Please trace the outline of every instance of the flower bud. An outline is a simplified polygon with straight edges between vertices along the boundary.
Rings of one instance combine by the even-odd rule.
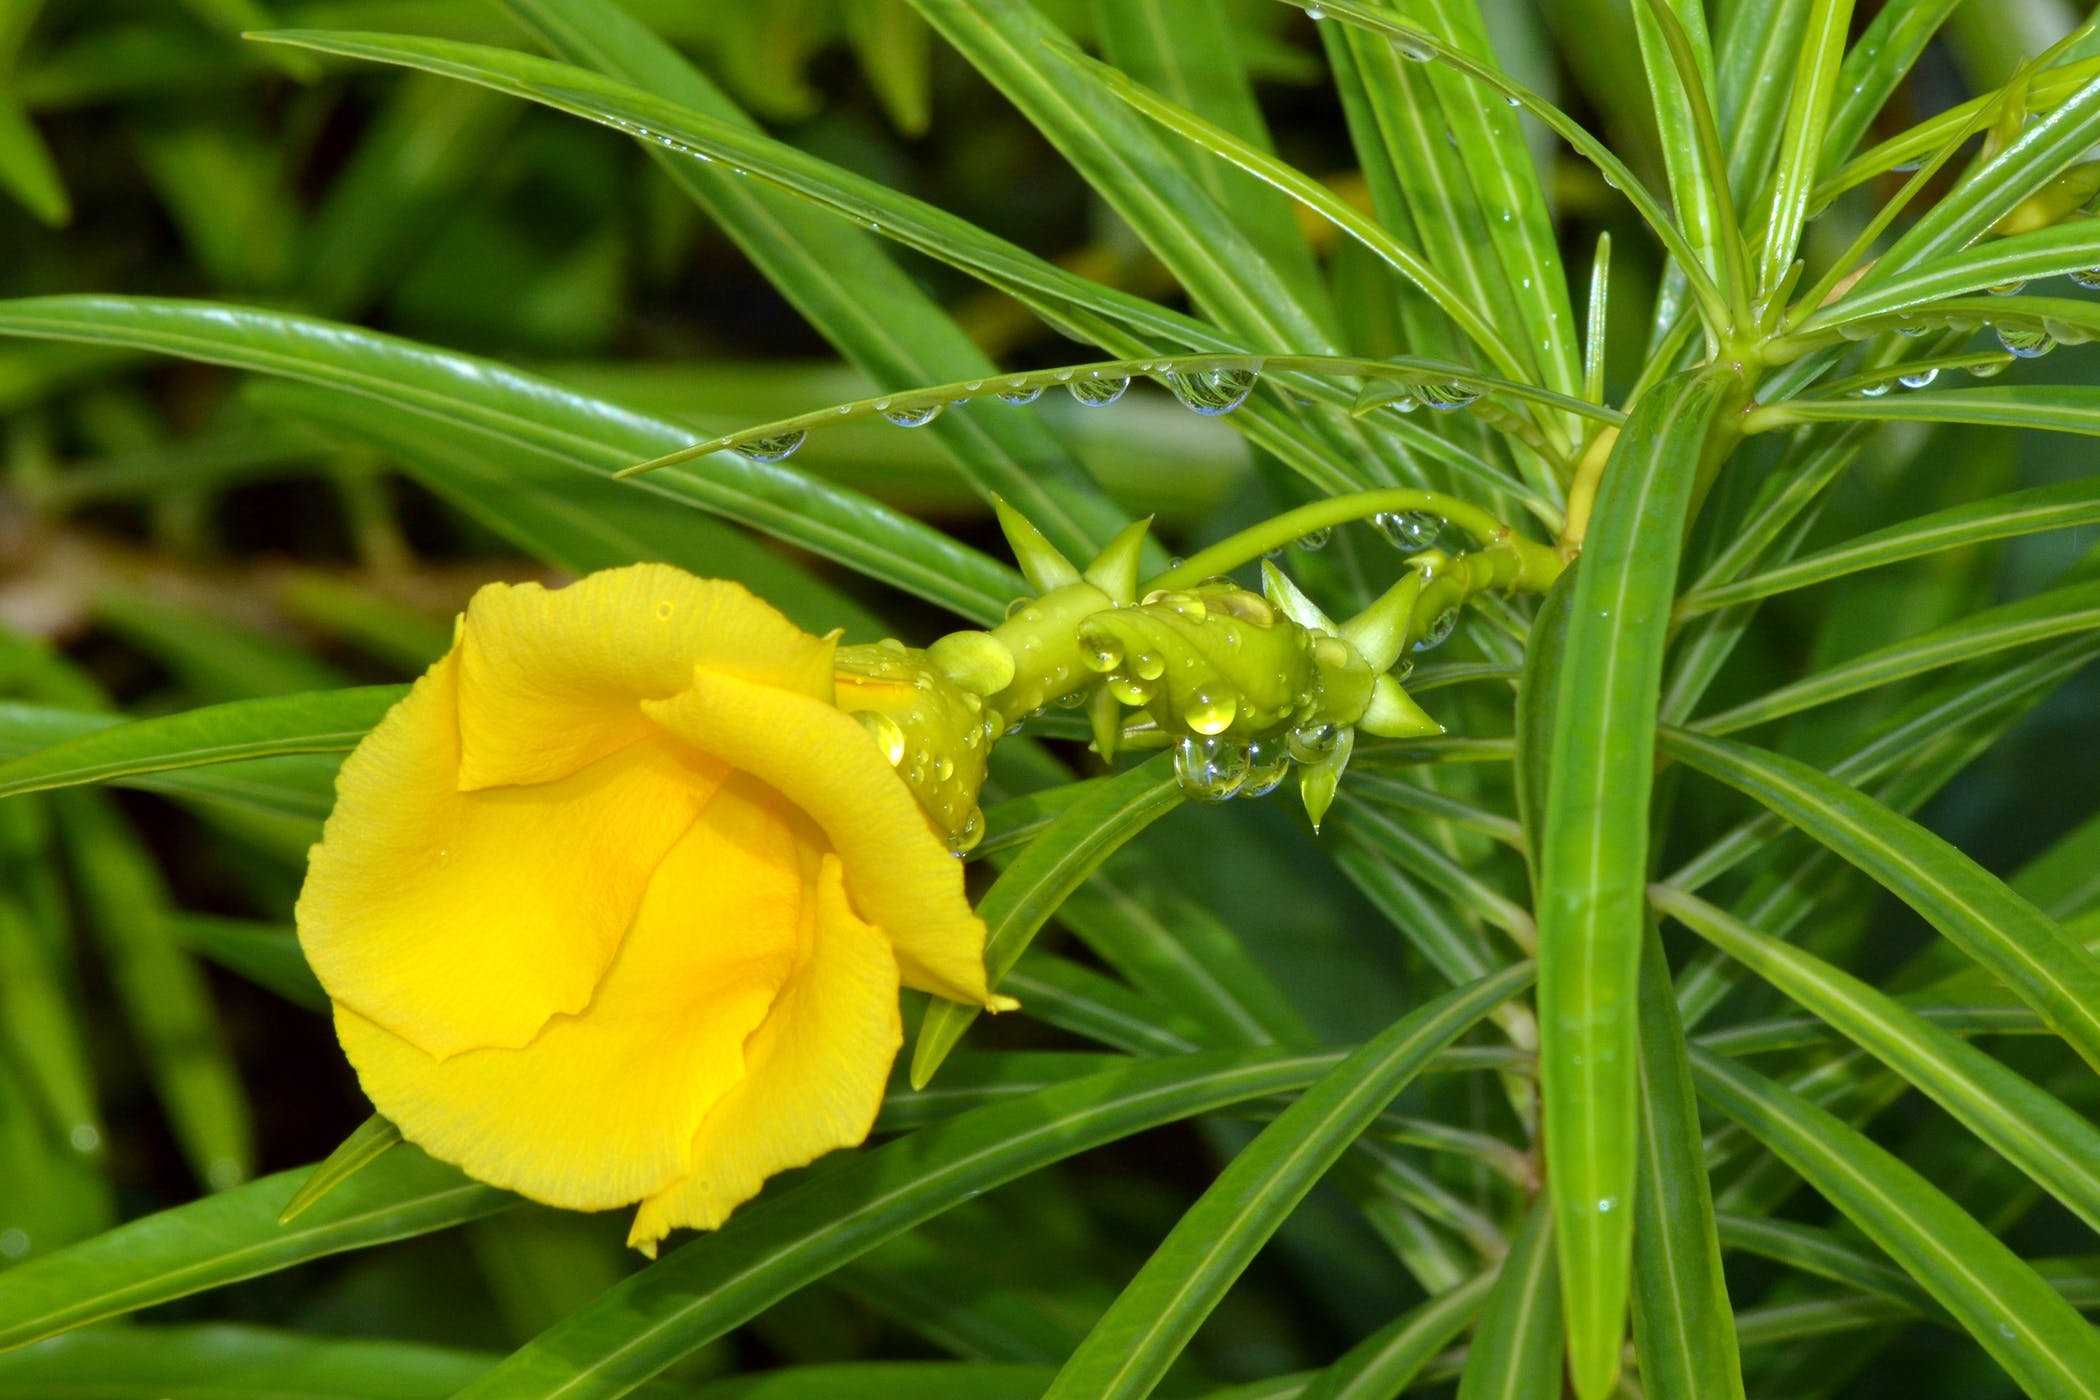
[[[834,661],[837,707],[855,715],[905,781],[928,818],[959,856],[973,847],[983,834],[983,816],[976,800],[984,780],[990,749],[1002,726],[1001,716],[978,695],[951,680],[924,652],[888,638],[874,645],[838,647]]]
[[[1207,738],[1229,733],[1242,739],[1276,731],[1318,693],[1314,635],[1282,616],[1260,596],[1221,580],[1185,590],[1155,591],[1135,605],[1096,612],[1079,625],[1077,638],[1085,665],[1103,676],[1109,693],[1125,705],[1148,710],[1163,729]]]

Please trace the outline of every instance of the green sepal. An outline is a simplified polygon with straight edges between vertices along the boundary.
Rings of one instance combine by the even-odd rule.
[[[1152,517],[1148,516],[1124,527],[1088,566],[1084,574],[1085,580],[1101,590],[1119,607],[1135,602],[1141,552],[1152,523]]]
[[[1354,729],[1345,729],[1331,754],[1321,762],[1300,766],[1299,792],[1313,829],[1317,833],[1334,798],[1353,751],[1355,736]]]
[[[1316,631],[1337,632],[1337,627],[1272,561],[1264,560],[1261,565],[1264,594],[1270,603],[1301,627]]]
[[[1443,734],[1446,728],[1431,717],[1404,690],[1396,678],[1388,674],[1380,674],[1373,683],[1370,704],[1356,724],[1366,732],[1388,738],[1410,738],[1431,737]]]
[[[1039,594],[1080,581],[1080,572],[1031,522],[1002,498],[995,495],[992,499],[995,515],[1023,575]]]
[[[1094,747],[1102,760],[1112,762],[1118,749],[1123,723],[1121,703],[1104,686],[1093,693],[1088,699],[1088,715],[1092,730]]]
[[[999,639],[984,631],[966,630],[945,635],[927,646],[927,655],[936,668],[953,683],[980,696],[991,696],[1005,689],[1015,679],[1016,663],[1013,654]]]
[[[1427,582],[1427,574],[1421,569],[1412,569],[1383,595],[1356,617],[1341,625],[1338,633],[1352,645],[1374,672],[1385,673],[1395,664],[1407,648],[1417,603]]]

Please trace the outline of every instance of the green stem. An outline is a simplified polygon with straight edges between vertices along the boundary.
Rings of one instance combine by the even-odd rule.
[[[1506,582],[1521,591],[1544,592],[1558,576],[1565,562],[1556,549],[1523,537],[1489,513],[1462,500],[1434,492],[1395,488],[1330,497],[1301,506],[1237,533],[1201,551],[1142,584],[1139,592],[1184,587],[1248,563],[1309,533],[1388,512],[1421,511],[1439,516],[1494,550],[1513,556],[1516,566]]]

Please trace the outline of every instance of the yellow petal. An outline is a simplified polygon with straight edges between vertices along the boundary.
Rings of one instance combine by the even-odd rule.
[[[699,579],[666,565],[647,564],[595,573],[562,589],[492,584],[478,592],[466,612],[461,641],[461,785],[466,788],[548,782],[646,736],[651,728],[636,708],[639,700],[672,696],[686,688],[696,662],[760,683],[830,700],[832,641],[811,636],[736,583]]]
[[[630,1243],[650,1250],[673,1227],[715,1228],[736,1206],[757,1193],[767,1177],[864,1140],[880,1107],[891,1063],[901,1040],[896,963],[881,932],[858,919],[846,901],[839,859],[827,853],[817,883],[815,932],[806,958],[791,977],[765,1021],[746,1045],[746,1076],[708,1111],[694,1139],[691,1174],[644,1201],[630,1232]]]
[[[524,1048],[473,1050],[439,1061],[352,1012],[338,1009],[338,1033],[370,1100],[410,1141],[477,1178],[550,1204],[582,1210],[631,1204],[681,1178],[694,1166],[695,1137],[707,1113],[744,1075],[745,1045],[797,964],[816,915],[814,831],[804,838],[770,792],[732,778],[664,860],[635,921],[590,1005],[578,1015],[557,1016]]]
[[[817,822],[844,863],[844,886],[860,915],[883,930],[893,946],[904,984],[956,1000],[1002,1006],[987,990],[984,963],[985,927],[971,909],[964,889],[962,865],[933,833],[907,787],[857,720],[829,705],[702,668],[695,672],[691,688],[674,699],[642,705],[652,718],[696,747],[766,782]]]
[[[458,791],[457,652],[438,661],[349,757],[338,778],[336,806],[312,852],[296,915],[307,958],[333,999],[436,1056],[476,1047],[523,1045],[553,1013],[581,1010],[613,955],[659,861],[691,823],[724,773],[722,766],[664,737],[631,745],[555,783],[477,792]]]

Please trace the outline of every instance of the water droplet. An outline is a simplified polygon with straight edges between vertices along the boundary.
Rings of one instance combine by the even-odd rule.
[[[1456,625],[1458,614],[1455,608],[1446,610],[1437,617],[1423,637],[1415,642],[1413,649],[1418,652],[1431,650],[1440,645],[1450,636]]]
[[[1232,588],[1212,595],[1211,602],[1214,608],[1257,627],[1267,628],[1275,624],[1275,612],[1263,598],[1244,589]],[[1228,635],[1228,640],[1236,640],[1237,633]]]
[[[946,783],[954,776],[954,765],[952,760],[944,754],[936,758],[934,765],[934,776],[937,781]]]
[[[1196,801],[1210,803],[1223,802],[1236,795],[1247,778],[1250,765],[1245,747],[1217,739],[1189,736],[1179,740],[1175,749],[1174,765],[1177,781],[1185,795]]]
[[[1381,512],[1372,518],[1372,524],[1394,547],[1406,552],[1416,552],[1433,547],[1444,529],[1445,522],[1439,517],[1427,511]]]
[[[1155,680],[1128,673],[1118,673],[1108,676],[1107,689],[1119,702],[1134,707],[1140,707],[1149,703],[1157,692]]]
[[[1910,338],[1914,338],[1924,335],[1929,328],[1914,318],[1906,318],[1895,324],[1894,329],[1898,335]]]
[[[74,1150],[84,1154],[96,1152],[100,1147],[102,1141],[100,1131],[92,1124],[83,1123],[74,1125],[68,1136],[69,1143]]]
[[[1423,384],[1418,391],[1421,402],[1433,410],[1444,412],[1452,412],[1468,407],[1480,397],[1478,391],[1457,383]]]
[[[1969,367],[1969,373],[1973,378],[1984,379],[1994,378],[2001,374],[2006,367],[2007,361],[1993,361],[1980,363]]]
[[[1297,543],[1299,548],[1309,551],[1317,551],[1325,547],[1333,535],[1331,527],[1322,527],[1307,532],[1298,539]]]
[[[1031,386],[1017,380],[1007,388],[998,391],[997,396],[1004,403],[1019,406],[1031,404],[1040,398],[1044,387],[1040,385]]]
[[[1324,761],[1332,755],[1343,737],[1343,727],[1330,722],[1320,721],[1300,725],[1289,732],[1286,741],[1290,756],[1301,763],[1312,764]]]
[[[1093,671],[1104,674],[1114,670],[1123,663],[1124,655],[1120,641],[1105,628],[1081,626],[1077,634],[1081,647],[1082,661]]]
[[[1598,1199],[1597,1209],[1600,1214],[1607,1214],[1616,1209],[1618,1203],[1616,1197],[1606,1197]]]
[[[945,406],[937,401],[926,405],[901,407],[882,411],[882,416],[889,422],[897,427],[913,428],[926,425],[939,416]]]
[[[949,849],[957,858],[965,855],[981,841],[985,830],[985,821],[982,809],[974,806],[965,818],[961,828],[949,836]]]
[[[655,613],[659,620],[670,620],[675,612],[674,604],[667,600],[660,600],[656,606]]]
[[[1283,781],[1290,769],[1290,756],[1281,736],[1270,736],[1250,742],[1246,751],[1249,766],[1247,774],[1236,796],[1244,798],[1257,798],[1273,792]]]
[[[1419,406],[1419,401],[1413,392],[1403,390],[1395,393],[1393,397],[1387,400],[1384,406],[1399,414],[1412,414]]]
[[[1249,396],[1257,381],[1258,370],[1246,367],[1220,367],[1184,373],[1169,371],[1165,376],[1168,387],[1184,406],[1203,416],[1221,416],[1241,406]]]
[[[1988,286],[1986,290],[1993,296],[2008,296],[2015,295],[2022,291],[2026,284],[2024,279],[2015,279],[2010,281]]]
[[[1208,607],[1202,598],[1193,593],[1178,590],[1174,591],[1156,591],[1145,598],[1146,604],[1163,606],[1180,617],[1197,622],[1207,621],[1209,613]]]
[[[2100,267],[2072,270],[2066,275],[2075,285],[2089,289],[2100,289]]]
[[[1231,688],[1222,684],[1212,684],[1199,687],[1190,694],[1182,716],[1188,727],[1199,734],[1208,736],[1220,734],[1231,726],[1238,714],[1239,696]]]
[[[1087,378],[1073,380],[1066,385],[1073,398],[1083,406],[1093,408],[1107,407],[1117,402],[1127,389],[1130,382],[1128,376],[1105,376],[1096,371]]]
[[[31,1246],[31,1238],[26,1232],[18,1227],[10,1227],[0,1233],[0,1258],[19,1259],[27,1255]]]
[[[1923,163],[1922,159],[1911,159],[1889,167],[1892,173],[1913,173],[1922,168]]]
[[[805,443],[807,434],[802,429],[748,440],[737,445],[734,449],[739,455],[757,462],[768,463],[781,461],[793,455]]]
[[[1318,22],[1325,18],[1325,10],[1320,6],[1315,4],[1305,6],[1304,12],[1308,19]]]
[[[1939,372],[1938,367],[1929,367],[1900,375],[1899,382],[1905,387],[1911,389],[1922,389],[1928,387],[1937,379]]]
[[[968,392],[974,393],[980,391],[983,387],[984,381],[980,380],[974,380],[966,383],[965,387]]]
[[[2011,327],[2001,325],[1994,328],[1998,340],[2005,350],[2019,358],[2028,359],[2040,357],[2054,348],[2055,342],[2046,331]]]
[[[1433,51],[1412,37],[1396,36],[1392,40],[1393,47],[1402,57],[1414,62],[1427,62],[1434,57]]]
[[[902,763],[906,749],[906,738],[900,726],[889,716],[878,711],[866,710],[857,712],[856,717],[875,743],[887,762],[894,767]]]
[[[1880,397],[1887,394],[1891,387],[1888,381],[1884,380],[1873,383],[1861,385],[1854,391],[1858,396],[1870,398]]]
[[[1083,691],[1072,691],[1060,695],[1055,698],[1054,702],[1059,708],[1068,709],[1078,709],[1086,703],[1087,697]]]

